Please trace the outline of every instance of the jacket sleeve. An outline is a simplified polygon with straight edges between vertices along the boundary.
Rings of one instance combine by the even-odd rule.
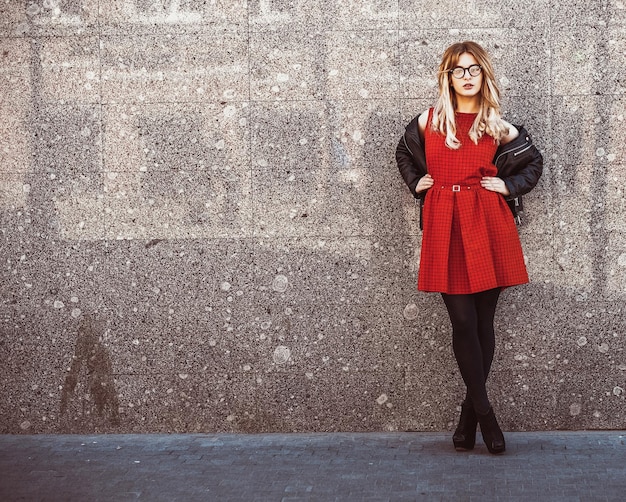
[[[509,155],[500,169],[500,175],[511,194],[506,199],[513,199],[529,192],[536,186],[542,174],[543,168],[543,157],[539,151],[532,142],[528,134],[522,127],[519,134],[524,136],[529,143],[528,147],[518,153]]]
[[[425,192],[416,195],[415,189],[420,179],[426,174],[423,146],[412,137],[411,130],[412,127],[417,128],[417,116],[407,127],[407,129],[401,138],[396,149],[396,159],[399,170],[402,177],[411,192],[415,198],[424,198]]]

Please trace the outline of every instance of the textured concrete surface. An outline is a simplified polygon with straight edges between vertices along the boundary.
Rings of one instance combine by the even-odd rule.
[[[499,456],[490,455],[481,442],[472,452],[458,453],[453,450],[450,434],[420,433],[217,435],[176,435],[0,436],[0,497],[5,501],[83,501],[135,500],[158,501],[331,501],[493,501],[621,501],[626,487],[626,446],[624,433],[604,432],[513,433],[507,435],[507,453]]]
[[[443,49],[452,42],[473,38],[492,52],[508,120],[526,125],[545,155],[545,173],[537,189],[524,199],[526,211],[520,232],[532,283],[503,293],[497,319],[498,347],[489,389],[500,420],[506,430],[623,429],[626,423],[626,234],[624,230],[625,5],[622,1],[537,0],[520,5],[519,1],[308,0],[178,0],[0,0],[0,401],[0,433],[364,431],[451,430],[464,392],[451,352],[448,320],[439,297],[415,291],[421,237],[416,206],[398,174],[393,153],[405,123],[435,100],[435,71]]]

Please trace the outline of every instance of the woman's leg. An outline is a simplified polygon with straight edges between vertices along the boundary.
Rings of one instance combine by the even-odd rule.
[[[495,338],[493,326],[493,321],[500,288],[475,294],[463,295],[454,295],[442,294],[453,328],[453,350],[463,379],[467,388],[466,401],[471,402],[478,413],[486,414],[490,407],[485,384],[492,363],[495,345]]]
[[[495,350],[495,343],[494,320],[497,304],[501,290],[501,287],[475,294],[475,300],[478,323],[478,335],[483,357],[483,368],[485,380],[487,380],[490,370]]]

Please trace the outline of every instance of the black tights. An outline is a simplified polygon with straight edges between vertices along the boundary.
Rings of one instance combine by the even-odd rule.
[[[486,381],[490,370],[495,348],[494,317],[501,288],[497,288],[479,293],[458,295],[442,294],[453,328],[453,351],[458,364],[461,375],[467,388],[466,401],[471,402],[477,413],[484,414],[489,411],[490,405],[486,389]]]

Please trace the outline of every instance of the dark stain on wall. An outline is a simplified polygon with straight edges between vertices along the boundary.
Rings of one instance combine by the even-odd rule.
[[[86,389],[97,410],[98,416],[107,418],[111,425],[119,425],[119,403],[112,372],[112,365],[110,356],[106,348],[104,347],[94,329],[94,323],[90,315],[85,315],[80,325],[74,354],[69,372],[66,376],[62,391],[61,406],[61,416],[68,411],[69,403],[73,396],[84,369],[86,374]]]

